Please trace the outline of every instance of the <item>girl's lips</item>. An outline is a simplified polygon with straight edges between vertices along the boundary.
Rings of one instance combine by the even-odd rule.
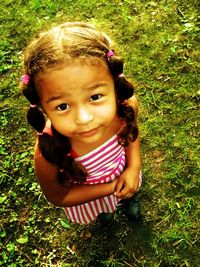
[[[79,135],[85,137],[89,137],[95,135],[98,130],[98,128],[97,128],[84,132],[80,132]]]

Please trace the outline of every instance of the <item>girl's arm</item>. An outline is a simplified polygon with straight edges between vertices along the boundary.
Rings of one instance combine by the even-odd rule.
[[[109,195],[113,193],[117,182],[117,179],[109,183],[90,185],[81,184],[77,184],[71,185],[68,189],[59,184],[57,177],[57,167],[44,159],[36,143],[34,160],[35,166],[35,170],[36,176],[40,184],[42,190],[47,199],[53,204],[57,206],[65,207],[70,206],[81,204],[99,198]]]
[[[121,175],[119,178],[115,191],[115,195],[119,198],[128,198],[132,196],[137,190],[139,185],[139,176],[141,167],[140,152],[140,135],[138,131],[138,136],[136,140],[135,141],[130,143],[125,149],[127,166],[125,170]],[[135,114],[135,119],[134,124],[137,125],[138,107],[138,103],[137,98],[133,97],[129,100],[129,104],[133,107]]]

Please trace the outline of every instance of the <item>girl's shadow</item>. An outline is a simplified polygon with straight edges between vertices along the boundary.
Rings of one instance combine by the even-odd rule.
[[[142,266],[143,259],[147,258],[151,259],[153,256],[152,242],[153,238],[152,229],[151,225],[143,222],[142,220],[130,223],[125,217],[118,213],[113,223],[108,227],[103,227],[98,221],[84,228],[82,234],[84,245],[79,246],[79,250],[80,256],[84,259],[88,259],[86,264],[85,262],[85,266],[129,266],[124,263],[135,264],[130,266]]]

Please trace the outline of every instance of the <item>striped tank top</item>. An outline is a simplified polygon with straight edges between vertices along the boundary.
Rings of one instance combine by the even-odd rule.
[[[123,146],[118,143],[118,135],[116,134],[108,140],[103,144],[90,152],[80,157],[75,158],[75,160],[81,163],[88,171],[88,175],[86,180],[83,184],[92,184],[105,183],[110,182],[117,178],[123,171],[125,167],[125,151]],[[64,209],[69,220],[73,222],[82,224],[83,223],[87,224],[93,221],[99,214],[103,212],[110,213],[114,212],[120,199],[116,198],[113,194],[89,202],[74,206],[70,207],[65,207]]]

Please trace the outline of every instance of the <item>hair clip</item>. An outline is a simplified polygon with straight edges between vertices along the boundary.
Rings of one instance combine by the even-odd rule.
[[[124,78],[125,77],[124,73],[122,73],[117,76],[120,78]]]
[[[107,54],[107,58],[109,61],[111,57],[115,55],[114,51],[112,50],[110,50]]]
[[[30,104],[30,108],[36,108],[38,106],[35,104]]]
[[[65,156],[70,157],[71,155],[71,153],[67,153],[66,155],[65,153]]]
[[[30,81],[30,76],[27,74],[23,75],[21,78],[21,82],[22,80],[23,85],[28,85]]]

